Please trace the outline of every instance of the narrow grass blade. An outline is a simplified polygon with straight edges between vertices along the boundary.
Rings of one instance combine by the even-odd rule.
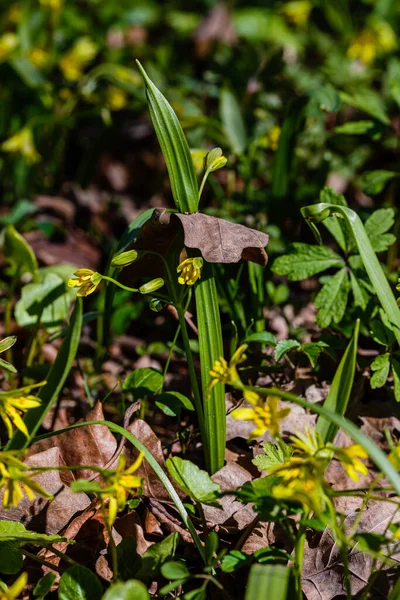
[[[136,61],[145,82],[147,99],[152,120],[168,170],[172,192],[176,206],[180,212],[196,212],[198,205],[198,185],[188,144],[176,114],[166,99],[152,82],[140,63]]]
[[[400,311],[391,288],[379,262],[365,229],[358,215],[352,210],[346,207],[336,205],[327,203],[321,203],[310,206],[304,207],[301,210],[303,216],[313,227],[314,233],[316,227],[313,222],[319,222],[332,215],[341,216],[346,222],[351,230],[364,266],[381,304],[387,315],[393,327],[397,341],[400,345]]]
[[[358,340],[360,321],[357,319],[353,336],[348,345],[336,372],[328,394],[323,405],[325,409],[330,410],[340,415],[344,416],[348,403],[353,383],[355,370]],[[321,436],[324,443],[333,442],[339,427],[322,416],[317,419],[316,429]]]
[[[189,531],[198,550],[203,560],[205,561],[205,550],[185,508],[174,487],[159,464],[145,445],[141,442],[131,433],[122,427],[114,423],[104,420],[94,420],[74,424],[72,426],[36,437],[33,441],[37,441],[58,435],[65,432],[84,426],[97,425],[103,425],[109,428],[109,430],[124,436],[139,452],[143,453],[145,459],[157,475],[176,507],[181,517],[183,522]]]
[[[305,121],[305,109],[309,100],[308,97],[303,96],[293,100],[289,103],[285,119],[283,124],[278,147],[273,164],[272,195],[276,198],[284,198],[287,194],[290,177],[290,168],[296,145],[297,137],[302,128]]]
[[[246,389],[256,392],[263,395],[275,396],[283,399],[303,407],[324,417],[329,421],[345,431],[354,441],[362,446],[367,452],[370,458],[378,468],[387,478],[392,483],[395,493],[400,494],[400,475],[383,451],[353,423],[344,417],[333,412],[325,408],[309,402],[299,397],[275,388],[246,387]]]
[[[275,600],[290,600],[293,596],[290,589],[290,581],[292,573],[292,568],[281,565],[268,565],[256,564],[251,567],[246,589],[245,600],[264,600],[268,599]]]
[[[195,293],[199,338],[199,344],[203,400],[204,406],[204,417],[207,440],[206,449],[207,468],[211,474],[222,467],[224,462],[226,435],[225,389],[223,384],[216,384],[209,394],[208,387],[210,380],[209,373],[215,361],[223,356],[222,332],[213,266],[208,263],[204,263],[202,277],[196,285]]]
[[[29,435],[27,439],[19,430],[9,442],[6,449],[18,449],[28,447],[46,415],[56,400],[64,385],[71,368],[77,352],[80,338],[82,322],[82,300],[78,297],[74,309],[71,319],[67,335],[63,342],[49,373],[46,385],[39,391],[38,398],[42,401],[39,407],[31,409],[26,415],[24,421],[27,427]]]

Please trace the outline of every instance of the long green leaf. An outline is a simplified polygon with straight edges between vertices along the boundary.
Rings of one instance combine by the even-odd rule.
[[[202,277],[196,285],[195,293],[201,370],[205,428],[207,437],[206,452],[207,465],[209,472],[213,473],[224,465],[224,460],[226,440],[225,386],[220,382],[209,393],[208,388],[210,381],[210,372],[216,360],[220,359],[223,355],[222,331],[213,266],[208,263],[204,263]]]
[[[344,416],[348,403],[353,383],[356,361],[358,340],[360,321],[357,319],[353,336],[348,345],[336,372],[328,394],[323,405],[325,409],[330,410],[340,415]],[[339,427],[321,415],[317,421],[316,428],[325,443],[333,442]]]
[[[49,373],[46,384],[39,392],[38,397],[41,401],[41,406],[31,409],[26,415],[24,421],[29,433],[28,439],[18,430],[9,442],[6,449],[18,449],[28,447],[46,415],[61,392],[71,368],[77,352],[80,338],[82,322],[82,300],[78,297],[71,319],[67,335],[63,342]]]
[[[293,572],[292,568],[281,565],[269,565],[255,564],[251,568],[246,588],[245,600],[290,600],[293,596],[290,590],[290,580]]]
[[[124,428],[114,423],[104,420],[94,420],[74,424],[72,426],[36,437],[33,441],[37,441],[58,435],[65,432],[84,426],[97,425],[103,425],[107,427],[112,431],[125,437],[139,452],[143,453],[145,459],[156,474],[165,488],[176,507],[181,517],[183,522],[190,532],[194,542],[203,560],[205,561],[205,550],[184,506],[181,501],[175,489],[161,467],[146,446],[141,442],[132,434]]]
[[[226,136],[234,153],[240,155],[244,152],[247,144],[247,137],[245,125],[241,114],[240,107],[236,98],[229,88],[222,88],[220,96],[220,113]]]
[[[198,186],[190,152],[186,139],[176,114],[166,99],[152,82],[140,63],[136,61],[145,82],[147,99],[152,120],[168,170],[172,192],[176,206],[180,212],[196,212],[198,205]]]
[[[400,475],[396,469],[388,459],[385,453],[355,425],[347,419],[325,408],[309,402],[299,397],[275,388],[246,387],[246,389],[256,392],[263,395],[276,396],[283,399],[303,407],[324,417],[338,427],[342,429],[356,442],[362,446],[367,452],[370,458],[378,468],[387,478],[391,482],[396,493],[400,495]]]
[[[400,311],[390,286],[377,257],[372,247],[370,240],[358,215],[352,210],[346,207],[325,203],[321,203],[310,206],[304,207],[301,210],[303,217],[313,226],[313,230],[318,236],[318,231],[313,222],[319,222],[332,215],[341,216],[346,222],[351,230],[364,266],[381,304],[387,315],[394,329],[394,333],[399,344],[400,344]]]

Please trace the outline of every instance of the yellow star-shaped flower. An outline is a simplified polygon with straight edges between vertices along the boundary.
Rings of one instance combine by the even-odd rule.
[[[268,397],[266,401],[257,393],[250,391],[244,391],[244,398],[253,406],[250,408],[239,408],[232,412],[232,417],[239,420],[253,421],[256,426],[250,435],[250,439],[259,437],[269,430],[272,436],[275,437],[280,434],[280,421],[286,417],[290,412],[290,408],[279,409],[280,399],[274,396]]]

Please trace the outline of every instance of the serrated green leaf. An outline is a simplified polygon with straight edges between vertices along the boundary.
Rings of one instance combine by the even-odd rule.
[[[211,479],[207,472],[202,470],[189,460],[185,460],[178,457],[173,457],[166,460],[166,465],[169,472],[179,486],[189,497],[198,502],[205,504],[219,507],[220,505],[218,498],[221,491],[220,486]]]
[[[360,177],[359,182],[364,193],[368,195],[376,195],[382,192],[387,182],[398,176],[398,173],[392,171],[384,170],[375,170],[373,171],[366,172]]]
[[[371,370],[374,372],[371,378],[370,384],[372,389],[381,388],[386,382],[387,378],[389,374],[390,366],[390,353],[386,353],[378,356],[372,363],[371,366]]]
[[[329,347],[329,345],[323,342],[310,342],[306,343],[300,345],[300,351],[306,354],[313,368],[315,367],[318,359],[324,347]]]
[[[298,341],[294,340],[280,340],[276,345],[274,351],[274,357],[276,361],[279,361],[286,353],[295,348],[299,348],[300,347],[300,343]]]
[[[238,102],[233,93],[227,88],[222,88],[220,95],[220,113],[226,136],[234,153],[240,155],[244,152],[247,144],[247,136],[245,127]]]
[[[363,310],[365,310],[367,306],[370,297],[368,293],[363,286],[361,286],[359,281],[352,271],[350,271],[350,280],[354,301],[354,306],[359,306]]]
[[[297,281],[305,279],[332,267],[342,267],[344,263],[343,259],[331,249],[324,246],[318,246],[301,243],[294,243],[292,253],[277,258],[272,265],[272,271],[279,275],[287,275],[290,281]]]
[[[346,309],[350,285],[349,281],[347,268],[343,268],[332,277],[329,282],[325,284],[318,294],[315,300],[315,307],[319,310],[316,317],[316,321],[319,326],[323,328],[329,327],[332,321],[335,323],[339,323],[343,317]]]
[[[386,233],[393,225],[395,217],[393,208],[382,208],[373,212],[371,216],[367,220],[364,225],[366,231],[375,252],[381,252],[386,251],[389,246],[394,243],[396,239],[394,235]]]
[[[265,442],[262,444],[263,454],[258,454],[252,461],[260,471],[267,470],[284,463],[293,453],[293,449],[282,441],[279,445],[271,442]]]
[[[151,117],[162,151],[168,170],[172,192],[176,206],[180,212],[196,212],[198,205],[198,185],[188,144],[176,114],[166,99],[150,79],[141,64],[137,61],[138,66],[145,82],[148,104]]]

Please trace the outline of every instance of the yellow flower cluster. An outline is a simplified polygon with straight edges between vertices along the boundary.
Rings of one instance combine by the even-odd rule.
[[[353,60],[360,59],[364,64],[369,65],[374,62],[378,55],[387,54],[393,51],[397,48],[397,43],[396,34],[388,23],[378,19],[374,19],[370,23],[353,41],[349,47],[347,53],[348,57]]]
[[[17,154],[25,158],[28,164],[33,164],[39,161],[41,157],[35,148],[32,131],[30,127],[26,126],[11,137],[4,141],[1,145],[1,151]]]
[[[17,506],[24,496],[24,491],[31,502],[35,497],[36,494],[52,500],[53,496],[47,492],[33,479],[28,466],[20,460],[23,455],[23,451],[5,451],[0,453],[0,489],[4,488],[3,499],[3,505],[6,509]]]
[[[101,274],[85,268],[77,270],[74,274],[74,278],[68,279],[68,286],[73,288],[78,287],[77,296],[84,297],[94,292],[100,283],[102,278]]]
[[[232,417],[239,420],[253,421],[256,427],[250,435],[250,439],[259,437],[269,430],[272,436],[276,437],[280,432],[280,421],[290,414],[290,408],[279,409],[280,402],[278,397],[268,397],[266,402],[258,393],[250,391],[244,391],[244,399],[253,406],[250,408],[239,408],[232,412]]]
[[[178,278],[178,282],[183,285],[194,285],[201,276],[201,272],[203,265],[203,259],[200,257],[196,257],[194,258],[188,258],[181,262],[177,268],[177,272],[180,273]]]
[[[99,494],[108,504],[108,521],[111,526],[114,522],[118,512],[123,510],[129,495],[136,494],[142,483],[142,478],[134,474],[141,465],[143,459],[143,455],[141,452],[135,462],[126,470],[126,456],[120,455],[118,464],[115,471],[105,471],[102,476],[105,483],[105,486]]]
[[[65,78],[70,81],[77,81],[82,77],[84,70],[91,61],[93,60],[97,53],[97,47],[91,39],[85,36],[77,40],[71,50],[64,56],[60,62],[60,67]]]
[[[41,400],[29,393],[33,388],[41,386],[46,382],[42,382],[31,386],[26,386],[22,388],[10,391],[0,392],[0,417],[3,421],[6,427],[8,435],[11,438],[13,434],[13,425],[25,435],[28,436],[28,431],[21,415],[33,408],[40,406]]]

